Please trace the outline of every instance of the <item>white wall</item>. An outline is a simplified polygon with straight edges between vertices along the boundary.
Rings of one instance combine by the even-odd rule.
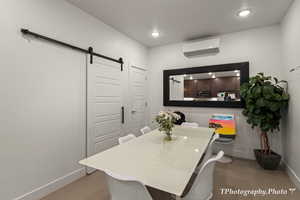
[[[299,24],[300,14],[300,0],[295,0],[290,9],[288,13],[285,17],[282,23],[282,41],[284,64],[286,79],[289,83],[288,88],[291,99],[290,98],[288,113],[285,119],[283,135],[284,135],[284,152],[286,164],[288,165],[290,174],[292,175],[293,180],[298,179],[296,183],[300,189],[300,162],[299,149],[300,133],[299,135],[300,125],[299,121],[300,117],[300,103],[299,105],[300,93],[299,87],[300,81],[300,70],[292,73],[289,72],[290,69],[300,65],[300,28]]]
[[[194,58],[187,58],[183,56],[181,43],[158,47],[150,50],[149,55],[149,90],[151,119],[153,119],[155,114],[162,109],[183,110],[186,114],[187,120],[197,122],[202,126],[207,126],[209,117],[214,113],[235,114],[236,116],[238,135],[236,141],[232,148],[225,148],[229,154],[240,157],[253,159],[253,148],[259,147],[259,138],[256,134],[257,130],[252,130],[245,120],[241,113],[241,109],[202,108],[171,108],[169,107],[163,108],[163,75],[162,70],[167,69],[180,68],[229,63],[250,61],[250,76],[263,71],[267,74],[281,78],[283,69],[282,65],[280,39],[280,26],[274,26],[224,35],[221,36],[221,46],[220,53],[214,56],[210,56]],[[281,153],[280,135],[278,134],[272,139],[273,147],[277,152]]]
[[[1,34],[0,41],[0,86],[1,102],[0,107],[1,113],[0,118],[1,124],[0,129],[0,158],[1,162],[0,179],[0,199],[9,200],[26,194],[23,199],[34,199],[48,191],[55,189],[51,184],[44,188],[47,183],[58,180],[57,185],[66,183],[82,175],[85,171],[76,163],[85,156],[85,62],[86,58],[83,54],[39,40],[23,38],[19,31],[22,27],[86,48],[92,45],[96,51],[112,57],[123,57],[126,63],[141,67],[146,67],[147,49],[143,46],[121,34],[113,29],[62,0],[1,0],[0,15],[0,30]]]

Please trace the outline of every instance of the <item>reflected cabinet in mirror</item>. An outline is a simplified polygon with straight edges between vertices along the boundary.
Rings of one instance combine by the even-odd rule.
[[[227,64],[208,66],[188,68],[169,70],[164,70],[164,106],[177,106],[200,107],[237,107],[235,108],[243,107],[244,103],[240,96],[240,85],[249,80],[249,62],[244,62],[242,63],[237,63]]]

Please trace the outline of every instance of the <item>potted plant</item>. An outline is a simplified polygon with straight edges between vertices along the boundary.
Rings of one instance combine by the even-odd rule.
[[[175,125],[174,124],[176,121],[180,119],[180,116],[177,114],[172,112],[166,111],[160,111],[158,115],[155,117],[155,121],[158,123],[159,127],[159,131],[164,132],[162,133],[166,134],[165,140],[170,141],[172,140],[172,130]]]
[[[254,151],[257,162],[265,169],[273,170],[277,168],[280,163],[281,156],[271,150],[269,140],[269,134],[275,131],[280,129],[281,113],[282,109],[286,107],[288,103],[289,97],[284,88],[279,85],[282,83],[286,83],[286,81],[278,81],[277,77],[272,78],[271,76],[266,76],[265,77],[263,73],[259,73],[255,76],[250,78],[249,83],[244,83],[241,87],[241,96],[245,102],[245,107],[243,111],[243,115],[247,117],[247,121],[253,128],[258,127],[261,132],[260,136],[261,144],[261,149],[255,149]]]

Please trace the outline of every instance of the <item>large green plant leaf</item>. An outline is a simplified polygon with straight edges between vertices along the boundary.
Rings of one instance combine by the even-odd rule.
[[[262,92],[262,88],[259,86],[255,86],[254,88],[253,86],[251,93],[252,91],[252,95],[255,99],[256,98],[260,97]]]
[[[269,99],[271,99],[273,97],[274,93],[274,86],[270,85],[266,85],[261,87],[263,91],[263,94],[264,98]]]
[[[263,98],[259,98],[256,102],[256,106],[260,107],[264,107],[266,104],[265,99]]]

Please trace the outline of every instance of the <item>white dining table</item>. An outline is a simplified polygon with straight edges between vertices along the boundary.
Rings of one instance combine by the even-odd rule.
[[[80,161],[80,164],[103,171],[109,171],[125,177],[131,177],[145,185],[179,196],[181,196],[205,150],[214,132],[214,129],[206,128],[203,127],[195,128],[176,126],[173,130],[173,141],[168,141],[164,140],[164,135],[156,129],[144,135],[138,137],[126,143],[119,145]]]

